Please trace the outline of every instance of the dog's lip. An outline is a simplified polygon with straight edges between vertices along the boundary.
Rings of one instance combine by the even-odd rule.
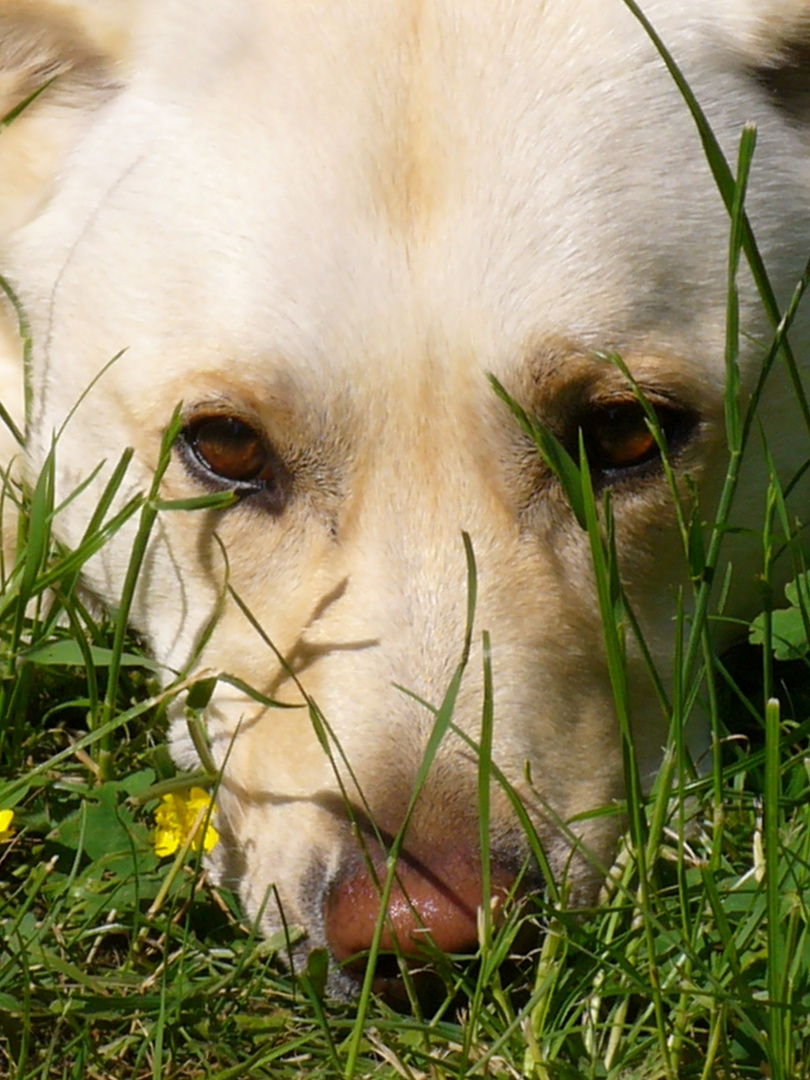
[[[416,996],[422,1006],[434,1001],[439,1004],[446,995],[446,988],[439,974],[426,958],[420,961],[413,957],[401,959],[391,952],[383,952],[378,957],[374,976],[371,983],[371,991],[395,1011],[406,1012],[412,1008],[411,992]],[[357,958],[341,966],[341,970],[350,979],[356,993],[360,992],[366,973],[366,958]],[[402,972],[401,963],[408,969],[408,979],[411,985],[410,991]]]

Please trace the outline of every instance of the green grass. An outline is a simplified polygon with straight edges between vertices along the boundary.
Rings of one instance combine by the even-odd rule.
[[[294,980],[280,962],[284,941],[262,941],[242,919],[235,896],[209,887],[193,850],[159,860],[152,846],[153,813],[160,793],[177,778],[164,746],[166,705],[179,687],[162,688],[137,642],[85,608],[75,590],[76,558],[29,535],[21,550],[38,558],[38,573],[26,575],[24,558],[6,574],[2,610],[0,807],[15,809],[15,835],[0,845],[0,1073],[16,1080],[39,1078],[368,1076],[683,1077],[810,1077],[810,778],[807,754],[810,707],[806,634],[806,588],[794,587],[792,610],[757,623],[760,638],[791,621],[791,661],[776,665],[760,646],[715,662],[717,722],[722,744],[708,775],[696,780],[675,743],[650,797],[630,785],[629,828],[604,904],[578,919],[548,898],[484,933],[478,962],[436,962],[445,990],[431,1013],[403,1018],[369,995],[352,1007],[322,1000],[322,957],[315,954],[306,973]],[[538,948],[521,964],[507,962],[512,941],[525,921],[540,927]],[[47,580],[63,617],[35,600]],[[783,706],[764,708],[763,686],[778,687]],[[608,533],[595,555],[608,563],[612,557]],[[484,738],[492,723],[490,700],[482,703]],[[626,619],[613,622],[618,652]],[[601,579],[608,588],[613,577],[607,564]]]
[[[728,474],[714,528],[682,505],[679,528],[696,591],[684,604],[671,702],[672,740],[654,791],[643,793],[636,765],[624,673],[625,649],[637,630],[617,577],[610,502],[595,499],[585,458],[573,459],[528,415],[515,413],[561,481],[591,545],[625,762],[627,831],[599,908],[573,916],[553,889],[496,926],[482,919],[480,952],[472,958],[435,957],[439,988],[434,1005],[399,1016],[364,989],[357,1004],[340,1004],[324,999],[324,956],[313,952],[307,970],[294,977],[284,968],[285,940],[265,941],[245,922],[233,894],[211,886],[193,847],[159,859],[153,845],[154,813],[163,795],[207,778],[178,777],[165,747],[167,705],[191,686],[188,716],[198,742],[210,681],[191,685],[185,675],[164,686],[139,642],[126,632],[126,614],[149,535],[158,514],[185,510],[160,501],[158,485],[121,508],[114,502],[128,463],[120,462],[76,552],[54,542],[53,459],[30,491],[4,484],[4,513],[21,504],[17,552],[0,569],[0,810],[14,810],[13,832],[0,834],[0,1075],[11,1080],[345,1077],[521,1077],[536,1080],[810,1078],[810,583],[778,480],[763,492],[762,579],[766,609],[749,632],[753,643],[716,657],[710,632],[718,597],[710,586],[763,382],[775,362],[797,370],[784,333],[808,281],[800,282],[790,311],[781,319],[744,212],[745,186],[756,137],[745,131],[735,172],[726,164],[687,86],[682,86],[729,214],[727,392]],[[746,259],[775,332],[751,401],[738,400],[737,272]],[[129,517],[139,522],[129,573],[115,618],[93,609],[78,588],[81,567]],[[698,696],[705,698],[714,731],[713,753],[705,773],[696,776],[683,745],[683,723]],[[452,720],[452,707],[474,626],[475,566],[470,550],[470,619],[459,668],[436,720],[423,771]],[[487,691],[482,702],[479,802],[484,823],[491,780],[500,781],[487,753],[497,718]],[[777,551],[794,562],[797,580],[783,601],[769,588]],[[513,943],[533,926],[537,944],[526,958],[513,960]],[[485,640],[485,688],[491,686]]]

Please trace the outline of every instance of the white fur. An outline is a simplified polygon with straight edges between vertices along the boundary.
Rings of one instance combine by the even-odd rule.
[[[106,79],[73,107],[70,140],[42,141],[49,177],[21,176],[21,152],[0,141],[1,268],[17,288],[34,329],[36,410],[30,445],[34,468],[81,391],[111,357],[126,349],[66,426],[59,449],[59,499],[105,458],[108,469],[60,518],[60,537],[76,543],[103,479],[126,446],[137,449],[124,494],[147,487],[171,409],[227,400],[257,417],[296,479],[295,495],[278,519],[246,503],[221,515],[166,513],[152,547],[133,616],[162,663],[184,669],[224,587],[223,540],[233,585],[325,714],[375,814],[397,826],[433,721],[398,685],[438,705],[460,655],[467,604],[462,529],[470,532],[480,576],[476,628],[492,632],[498,764],[523,797],[560,873],[570,855],[543,812],[544,799],[563,820],[622,796],[621,758],[587,544],[552,481],[537,487],[538,465],[485,379],[489,371],[552,427],[574,376],[594,394],[617,393],[621,379],[592,350],[618,350],[645,389],[672,395],[701,414],[701,431],[677,463],[700,484],[703,518],[711,520],[725,465],[722,408],[729,219],[711,177],[692,118],[645,32],[621,0],[282,3],[275,0],[139,0],[128,5],[76,3],[93,48],[107,59]],[[331,804],[338,786],[304,710],[263,710],[223,685],[210,707],[210,735],[218,761],[231,749],[221,794],[224,877],[237,883],[252,915],[276,883],[288,916],[322,941],[322,903],[350,841],[346,821]],[[754,75],[753,65],[775,65],[807,21],[804,4],[651,0],[644,8],[692,84],[731,163],[745,121],[759,126],[748,208],[778,298],[784,305],[808,255],[810,170],[806,128]],[[688,582],[667,485],[662,478],[614,491],[623,576],[663,680],[670,675],[677,589]],[[440,752],[413,819],[412,836],[476,837],[476,762],[452,736]],[[231,601],[198,665],[233,673],[275,697],[300,704],[300,693]],[[763,414],[771,451],[788,478],[808,448],[780,369],[771,381]],[[642,661],[631,646],[629,670],[642,771],[653,773],[668,729]],[[742,269],[743,387],[750,390],[771,333],[746,269]],[[92,564],[88,585],[114,604],[128,559],[129,529]],[[480,726],[481,654],[475,645],[455,720],[474,739]],[[500,788],[493,788],[493,842],[519,860],[527,849]],[[749,612],[757,538],[735,550],[731,610]],[[763,508],[764,469],[749,462],[735,513],[755,529]],[[599,817],[576,826],[600,861],[609,860],[618,824]],[[203,493],[177,455],[164,481],[170,499]],[[46,97],[0,138],[23,140],[53,116]],[[54,26],[53,4],[0,5]],[[587,897],[599,873],[582,858],[569,871]],[[175,750],[185,764],[193,757],[178,720]],[[803,321],[792,336],[800,356],[808,340]],[[279,925],[272,903],[263,916],[267,930]]]

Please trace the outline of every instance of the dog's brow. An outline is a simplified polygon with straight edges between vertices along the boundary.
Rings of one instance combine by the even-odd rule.
[[[429,13],[423,3],[404,4],[402,32],[399,36],[393,88],[387,91],[388,103],[379,119],[386,131],[381,143],[383,149],[375,167],[376,191],[389,224],[407,239],[419,235],[442,206],[449,178],[448,143],[449,134],[438,114],[436,65],[440,62],[436,28],[430,25]]]

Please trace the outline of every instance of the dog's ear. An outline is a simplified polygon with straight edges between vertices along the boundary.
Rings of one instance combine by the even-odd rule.
[[[45,202],[64,156],[68,153],[91,113],[118,88],[126,59],[130,29],[137,0],[79,0],[70,4],[59,0],[0,0],[0,241],[35,215]]]
[[[757,78],[772,97],[774,104],[784,109],[797,120],[810,124],[810,0],[724,0],[714,17],[723,18],[725,35],[732,40],[732,47],[752,75]]]

